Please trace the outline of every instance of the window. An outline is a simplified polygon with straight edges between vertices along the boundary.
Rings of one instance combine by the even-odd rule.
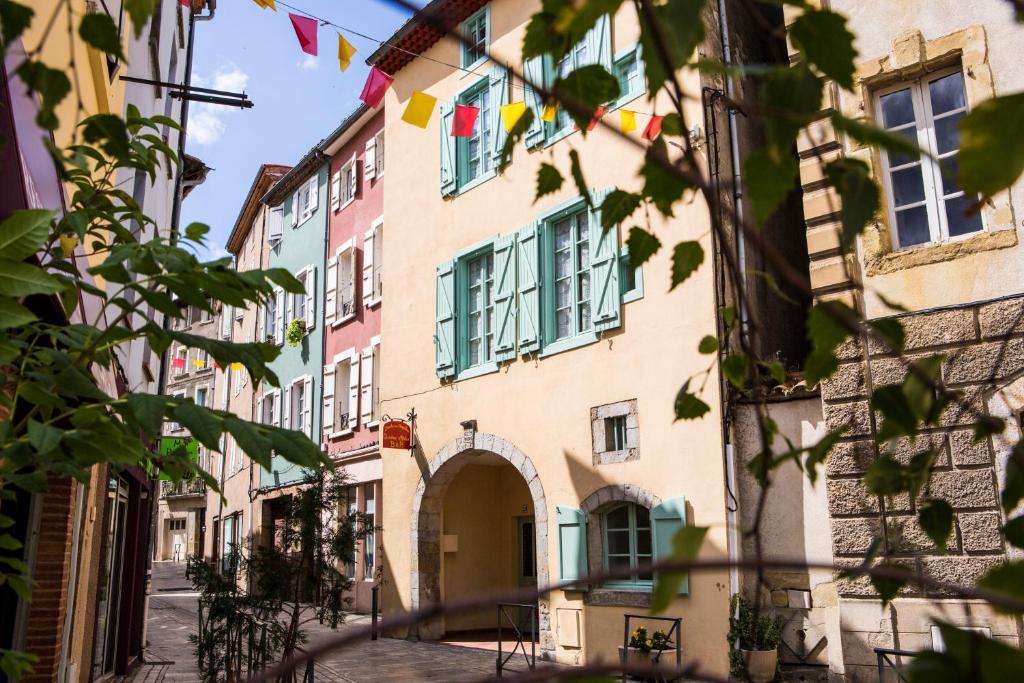
[[[196,349],[195,353],[196,357],[193,362],[193,364],[197,370],[211,369],[212,366],[209,361],[209,357],[207,351],[200,349]]]
[[[552,224],[548,233],[547,262],[551,274],[546,274],[545,279],[553,283],[553,287],[548,288],[547,308],[549,312],[548,341],[554,341],[569,338],[591,330],[590,253],[588,213],[585,209],[559,219]]]
[[[369,581],[374,579],[375,557],[375,517],[376,513],[375,494],[375,483],[364,484],[364,520],[366,531],[363,543],[363,579]]]
[[[462,23],[462,34],[468,40],[463,44],[461,64],[463,68],[471,68],[485,60],[489,44],[489,7],[485,6]]]
[[[622,503],[612,507],[601,515],[603,542],[604,567],[608,569],[636,568],[641,564],[649,564],[652,560],[652,542],[650,514],[648,509],[633,503]],[[605,585],[616,585],[624,587],[650,587],[652,579],[651,572],[647,570],[640,570],[633,574],[631,580],[609,582]]]
[[[456,144],[458,149],[459,181],[460,186],[467,184],[490,173],[493,169],[493,158],[491,153],[492,137],[491,123],[492,117],[490,109],[492,105],[490,96],[489,79],[485,78],[480,83],[461,95],[457,104],[478,108],[479,112],[471,136],[456,138]]]
[[[372,427],[376,425],[379,417],[377,405],[379,398],[379,338],[374,338],[370,345],[363,350],[360,374],[360,385],[361,419],[363,424],[368,427]]]
[[[626,449],[626,415],[619,415],[613,417],[605,418],[605,439],[606,451],[617,451]]]
[[[492,251],[473,258],[466,263],[464,285],[465,289],[466,315],[463,319],[465,326],[463,335],[466,340],[465,367],[473,367],[493,360],[494,308],[494,260]]]
[[[364,168],[364,177],[367,182],[374,178],[383,176],[384,170],[384,133],[383,129],[378,132],[365,143]]]
[[[276,244],[282,239],[283,233],[283,206],[278,206],[270,209],[267,214],[267,237],[268,243],[272,246]],[[255,246],[255,240],[251,243]]]
[[[346,488],[346,502],[343,503],[353,535],[356,535],[358,516],[358,510],[354,486]],[[354,562],[346,562],[344,566],[344,572],[346,577],[350,579],[355,579],[356,573],[356,563]]]
[[[355,199],[358,186],[358,163],[354,152],[351,157],[334,175],[332,179],[332,208],[337,211],[345,207]]]
[[[380,302],[382,294],[382,267],[383,263],[382,254],[382,236],[383,218],[378,218],[374,222],[370,230],[364,234],[363,255],[362,281],[363,295],[363,305],[369,307],[376,305]]]
[[[280,390],[274,390],[264,394],[258,401],[258,412],[261,424],[272,425],[279,425],[280,413]]]
[[[355,267],[356,261],[354,248],[350,246],[347,250],[343,251],[338,258],[338,313],[343,318],[354,316],[355,312]]]
[[[556,65],[551,80],[552,84],[558,78],[565,78],[577,68],[590,64],[592,60],[588,61],[588,40],[582,40],[573,47]],[[555,120],[550,123],[552,133],[570,128],[573,122],[565,108],[559,107]]]
[[[640,96],[645,90],[645,76],[639,43],[621,51],[616,57],[613,66],[613,73],[618,80],[620,92],[619,98],[615,101],[615,106],[619,106]]]
[[[232,307],[234,314],[234,320],[238,321],[242,320],[246,311],[246,308],[241,306]]]
[[[590,408],[593,450],[593,462],[594,466],[625,462],[639,459],[639,426],[636,398]]]
[[[638,266],[634,268],[630,268],[628,249],[623,249],[619,259],[619,273],[620,293],[622,297],[622,303],[628,303],[643,298],[643,284],[642,267]]]
[[[207,405],[208,392],[208,388],[197,388],[195,391],[195,402],[197,406],[204,407]]]
[[[308,375],[297,379],[288,386],[286,392],[285,418],[284,423],[288,429],[302,432],[309,436],[311,435],[312,395],[312,379]]]
[[[283,343],[285,294],[281,288],[275,288],[273,295],[267,298],[263,306],[262,313],[259,317],[259,323],[257,333],[257,341],[279,345]]]
[[[180,431],[184,428],[180,423],[176,421],[171,421],[169,427],[169,431],[174,432]],[[177,399],[183,399],[186,397],[186,393],[183,391],[179,391],[172,393],[172,396]]]
[[[352,367],[350,361],[342,361],[336,367],[334,386],[334,392],[336,411],[336,417],[334,421],[334,430],[341,432],[350,429],[351,406],[349,389],[351,380]]]
[[[175,375],[182,375],[188,372],[188,347],[179,347],[175,352],[174,361],[172,363]]]
[[[983,230],[981,213],[967,215],[966,211],[978,199],[964,193],[956,184],[957,162],[956,157],[960,144],[958,125],[967,112],[963,75],[958,67],[931,74],[923,78],[881,90],[877,97],[877,116],[883,128],[903,136],[935,157],[914,159],[904,154],[882,151],[883,170],[895,247],[901,248],[956,239]]]
[[[186,519],[182,518],[172,519],[168,520],[169,524],[169,531],[184,531],[186,528]]]
[[[376,148],[374,158],[375,174],[378,178],[384,175],[384,161],[385,163],[384,150],[385,146],[384,141],[384,132],[383,129],[375,135],[374,139]]]
[[[305,181],[295,192],[292,196],[291,217],[291,224],[293,228],[297,227],[310,218],[317,208],[318,198],[318,185],[319,177],[318,174]]]
[[[221,310],[219,321],[220,321],[220,337],[223,339],[230,339],[232,332],[232,323],[235,318],[235,314],[232,313],[233,307],[228,305],[224,305]]]

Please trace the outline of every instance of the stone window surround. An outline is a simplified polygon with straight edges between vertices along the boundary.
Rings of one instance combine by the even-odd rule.
[[[590,415],[592,434],[593,462],[594,466],[640,460],[637,400],[634,398],[613,403],[598,406],[591,408]],[[626,448],[622,450],[610,451],[606,450],[606,419],[622,416],[626,416]]]
[[[964,84],[969,109],[995,95],[984,26],[973,25],[933,40],[925,40],[919,31],[912,30],[893,38],[891,55],[861,61],[857,66],[853,91],[840,94],[842,113],[847,117],[874,122],[873,94],[877,89],[903,81],[912,80],[935,70],[961,63],[965,75]],[[987,201],[981,210],[985,226],[983,231],[972,236],[941,243],[927,243],[913,248],[894,249],[885,206],[880,209],[874,221],[866,226],[861,241],[865,271],[868,276],[882,275],[917,266],[946,261],[966,255],[1016,246],[1017,238],[1009,193],[1004,191]],[[849,157],[864,160],[877,178],[882,167],[879,149],[847,138],[846,147]],[[887,201],[883,191],[881,201]]]
[[[601,522],[601,514],[611,504],[629,502],[637,504],[650,510],[663,502],[660,498],[643,488],[629,484],[606,485],[593,492],[582,501],[581,510],[587,515],[587,552],[589,568],[593,571],[603,566]],[[645,591],[614,589],[592,586],[584,595],[585,605],[635,607],[649,608],[651,604],[651,592]]]

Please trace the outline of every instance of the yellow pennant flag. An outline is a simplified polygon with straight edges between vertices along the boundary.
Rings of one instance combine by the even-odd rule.
[[[196,359],[195,358],[192,362],[192,364],[196,367],[201,368],[205,366],[205,365],[204,361]]]
[[[628,133],[636,129],[635,112],[624,109],[620,111],[620,130],[624,133]]]
[[[435,97],[429,95],[419,91],[414,91],[401,118],[404,121],[420,128],[425,128],[429,121],[437,101]]]
[[[558,109],[557,104],[551,103],[545,105],[542,114],[542,120],[546,122],[553,122],[557,114]]]
[[[253,1],[263,9],[270,8],[276,12],[277,10],[275,0],[255,0]]]
[[[501,118],[506,132],[510,132],[515,125],[523,115],[526,109],[526,105],[525,101],[520,101],[507,104],[500,107]]]
[[[242,363],[238,362],[234,362],[230,364],[230,369],[234,371],[241,371],[244,367]]]
[[[338,33],[338,50],[339,68],[343,73],[349,66],[352,58],[356,53],[356,48],[347,41],[342,34]],[[273,2],[273,0],[268,1]]]

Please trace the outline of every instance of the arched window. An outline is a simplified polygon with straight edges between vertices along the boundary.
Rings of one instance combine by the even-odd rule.
[[[610,507],[601,514],[603,541],[604,566],[608,569],[617,569],[627,567],[635,568],[642,564],[649,564],[652,560],[652,537],[649,509],[633,503],[620,503]],[[626,588],[649,589],[652,583],[652,577],[649,569],[635,572],[629,579],[618,579],[606,582],[606,585]]]

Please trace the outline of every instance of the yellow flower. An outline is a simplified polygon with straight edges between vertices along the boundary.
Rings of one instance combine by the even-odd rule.
[[[650,646],[652,645],[652,641],[651,639],[647,639],[646,642],[647,645]]]

